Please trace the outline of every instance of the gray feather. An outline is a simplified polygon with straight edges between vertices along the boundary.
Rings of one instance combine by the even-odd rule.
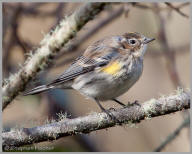
[[[52,86],[42,85],[43,86],[39,86],[28,91],[27,91],[23,94],[24,96],[28,95],[32,95],[40,93],[44,91],[46,91],[55,87]]]

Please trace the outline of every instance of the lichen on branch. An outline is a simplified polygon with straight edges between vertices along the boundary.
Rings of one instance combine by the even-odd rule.
[[[43,40],[40,42],[40,46],[34,53],[31,53],[27,60],[26,60],[24,64],[18,72],[12,75],[7,79],[5,79],[3,84],[2,91],[3,95],[2,104],[3,102],[2,108],[5,109],[8,104],[19,94],[19,92],[23,91],[26,85],[32,78],[36,76],[37,72],[38,72],[46,67],[47,65],[60,50],[69,40],[73,38],[76,34],[87,22],[95,17],[98,13],[104,9],[105,5],[110,3],[87,3],[78,9],[70,16],[63,19],[57,27],[45,36]]]
[[[2,135],[3,143],[3,147],[10,146],[21,146],[29,144],[38,143],[44,141],[56,140],[62,137],[74,135],[84,133],[89,133],[93,131],[111,127],[113,127],[116,125],[129,124],[133,124],[141,122],[143,120],[172,113],[182,110],[190,108],[190,92],[186,92],[181,89],[179,89],[176,94],[173,94],[169,96],[164,96],[158,99],[152,99],[143,103],[138,104],[134,104],[130,106],[112,111],[111,112],[118,120],[118,122],[113,120],[104,112],[100,113],[96,113],[85,116],[72,119],[63,119],[60,121],[44,125],[31,128],[22,128],[17,130],[13,130],[9,132],[3,132]]]

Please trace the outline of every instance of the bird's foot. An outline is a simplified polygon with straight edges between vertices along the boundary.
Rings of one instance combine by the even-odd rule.
[[[126,106],[126,107],[130,107],[135,105],[140,106],[141,106],[138,102],[138,100],[135,100],[133,103],[129,102],[128,103]]]
[[[116,111],[116,109],[112,107],[107,110],[111,111]]]
[[[121,126],[121,122],[111,113],[111,111],[115,111],[115,109],[113,108],[109,108],[111,109],[105,110],[104,111],[110,118],[110,119],[116,123],[120,124]]]

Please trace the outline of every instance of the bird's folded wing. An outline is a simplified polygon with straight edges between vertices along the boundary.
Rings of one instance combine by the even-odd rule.
[[[92,57],[95,57],[91,54],[95,54],[94,52],[90,50],[90,53],[93,53],[88,55],[90,56],[81,56],[75,60],[75,62],[71,64],[67,70],[55,80],[48,84],[48,86],[62,83],[68,81],[72,80],[78,76],[83,74],[86,73],[93,71],[95,68],[104,66],[108,64],[118,53],[117,54],[116,49],[112,48],[106,48],[102,50],[106,54],[98,56],[98,54],[95,59]]]
[[[81,56],[78,60],[78,61],[74,63],[61,75],[55,80],[48,84],[48,86],[62,83],[73,79],[80,75],[93,71],[96,67],[100,67],[105,65],[109,62],[107,60],[98,62],[93,60],[89,60],[89,63],[87,60],[87,63],[83,63],[81,64],[82,61],[85,60],[85,57]]]

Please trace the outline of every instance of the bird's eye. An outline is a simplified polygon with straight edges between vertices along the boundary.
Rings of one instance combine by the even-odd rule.
[[[129,42],[131,45],[135,45],[136,44],[136,40],[134,39],[130,39]]]

